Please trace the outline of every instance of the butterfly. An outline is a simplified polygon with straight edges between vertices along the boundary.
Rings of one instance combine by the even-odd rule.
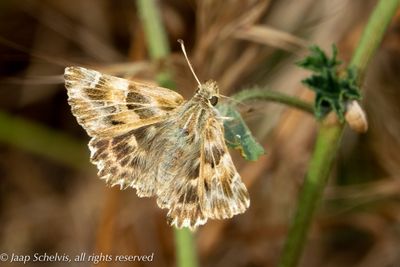
[[[139,197],[156,197],[158,206],[163,209],[168,209],[167,220],[170,225],[180,228],[187,227],[193,230],[206,223],[208,219],[225,219],[244,212],[250,205],[249,194],[234,165],[224,140],[223,119],[216,108],[219,97],[219,89],[215,80],[200,84],[191,100],[184,100],[180,94],[168,89],[115,77],[81,67],[66,67],[64,76],[71,109],[78,122],[87,132],[91,139],[89,143],[91,162],[97,165],[99,177],[112,186],[118,185],[124,189],[130,187],[135,188]]]

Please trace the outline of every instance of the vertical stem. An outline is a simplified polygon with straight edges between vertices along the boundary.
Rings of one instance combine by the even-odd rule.
[[[343,130],[343,125],[323,125],[320,127],[314,151],[310,163],[309,170],[307,174],[299,197],[299,201],[296,213],[291,225],[278,267],[293,267],[297,265],[305,245],[306,238],[312,219],[315,210],[317,206],[327,182],[340,142]],[[386,29],[400,4],[400,0],[380,0],[372,13],[364,31],[358,46],[349,65],[354,67],[358,70],[359,78],[359,84],[361,85],[368,65],[382,40]]]
[[[147,40],[147,43],[150,56],[153,59],[160,59],[164,58],[169,55],[170,51],[168,44],[167,36],[162,23],[161,17],[156,1],[152,0],[138,0],[137,2],[139,13]]]
[[[168,56],[170,52],[166,33],[161,20],[161,16],[157,6],[155,0],[137,0],[138,8],[146,36],[150,57],[155,60],[161,60]],[[187,229],[175,229],[175,237],[177,264],[180,267],[198,267],[196,251],[195,240],[193,234]],[[171,89],[175,89],[175,86],[168,72],[164,71],[157,76],[157,79],[160,85],[165,86]]]
[[[198,267],[197,257],[195,248],[194,247],[195,241],[194,236],[190,230],[186,228],[182,229],[176,229],[175,232],[175,241],[177,249],[176,254],[177,260],[176,258],[177,264],[177,266],[184,267]]]
[[[159,10],[155,0],[137,0],[138,9],[146,37],[150,58],[154,60],[158,60],[162,62],[170,53],[170,47],[169,47],[167,35],[164,28]],[[169,71],[163,71],[157,74],[157,80],[160,85],[171,89],[175,89],[175,84],[170,75]]]
[[[314,151],[309,166],[309,170],[300,193],[299,202],[295,216],[289,231],[287,239],[284,248],[279,267],[292,267],[296,266],[301,255],[312,218],[328,179],[331,168],[334,161],[334,158],[340,143],[340,139],[343,127],[338,125],[324,126],[324,125],[320,127],[316,142]]]

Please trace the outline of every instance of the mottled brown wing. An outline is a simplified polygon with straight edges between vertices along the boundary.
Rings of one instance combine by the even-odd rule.
[[[89,143],[89,147],[91,152],[91,162],[97,165],[99,171],[98,174],[100,178],[105,180],[110,186],[118,185],[123,189],[127,187],[136,188],[138,197],[147,197],[154,196],[157,191],[156,174],[157,166],[160,162],[154,158],[151,148],[152,144],[158,139],[160,133],[158,129],[163,122],[156,122],[158,123],[143,126],[129,131],[123,134],[112,137],[93,137]]]
[[[100,73],[96,71],[87,69],[80,67],[67,67],[64,74],[65,82],[69,97],[68,101],[77,120],[83,126],[90,136],[95,137],[103,136],[110,137],[127,132],[132,129],[151,124],[161,120],[172,110],[184,102],[182,96],[175,92],[168,89],[135,82]]]
[[[235,215],[243,212],[250,206],[250,201],[248,192],[241,178],[234,165],[224,140],[224,131],[222,123],[215,118],[210,118],[204,131],[201,158],[199,195],[201,208],[203,212],[208,218],[217,219],[223,219],[230,218]]]
[[[157,191],[157,202],[160,207],[169,209],[167,216],[169,224],[178,228],[187,227],[194,229],[198,226],[203,224],[207,221],[207,217],[203,213],[200,206],[200,201],[198,192],[200,184],[199,172],[200,170],[200,160],[201,136],[203,128],[199,124],[199,116],[204,115],[202,109],[195,106],[189,108],[187,112],[179,112],[180,116],[170,120],[165,126],[165,130],[156,144],[152,151],[164,150],[163,154],[156,158],[160,158],[159,171],[157,177],[158,190]]]
[[[200,131],[191,131],[186,138],[177,143],[176,147],[173,154],[179,155],[180,160],[179,170],[172,171],[173,175],[170,179],[166,179],[164,185],[157,194],[158,198],[158,203],[160,207],[169,209],[167,217],[170,224],[179,228],[184,227],[188,227],[193,230],[198,226],[206,223],[208,218],[217,219],[229,218],[239,213],[243,213],[249,206],[250,202],[247,190],[235,168],[227,148],[224,141],[223,125],[217,119],[212,117],[207,122],[206,126]],[[197,140],[192,143],[188,145],[188,140]],[[180,144],[187,144],[185,148],[179,146]],[[197,132],[200,136],[195,136]]]
[[[79,67],[67,67],[65,71],[65,82],[69,97],[68,101],[76,118],[92,138],[89,144],[91,155],[91,160],[99,169],[99,176],[111,185],[119,185],[123,188],[129,186],[136,188],[139,196],[151,196],[155,194],[155,179],[149,172],[149,162],[155,160],[148,158],[151,143],[156,139],[157,129],[176,108],[184,102],[182,96],[168,89],[134,82]]]

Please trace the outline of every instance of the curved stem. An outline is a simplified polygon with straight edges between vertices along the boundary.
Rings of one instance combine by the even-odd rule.
[[[232,96],[236,100],[240,101],[259,100],[264,100],[268,101],[281,103],[301,110],[305,112],[313,114],[314,110],[312,104],[306,102],[301,100],[296,97],[294,97],[281,93],[274,91],[265,90],[257,89],[250,89],[248,90],[244,90]]]
[[[299,201],[296,213],[291,225],[278,267],[293,267],[297,265],[304,247],[308,230],[310,226],[314,212],[317,206],[328,180],[335,156],[339,147],[344,125],[339,124],[331,125],[326,125],[322,124],[319,130],[315,147],[310,163],[310,167],[306,176],[304,184],[300,193]],[[358,46],[355,51],[350,64],[358,70],[359,78],[359,84],[362,84],[363,79],[369,62],[379,46],[381,42],[386,29],[400,4],[400,0],[380,0],[373,12],[364,31]]]

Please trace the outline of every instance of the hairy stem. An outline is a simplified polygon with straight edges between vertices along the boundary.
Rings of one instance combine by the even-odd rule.
[[[158,60],[163,59],[169,55],[170,51],[166,33],[164,28],[158,8],[154,0],[137,0],[138,8],[144,29],[151,58],[154,60]],[[177,264],[180,267],[198,267],[195,242],[193,234],[187,229],[175,229],[175,237]],[[167,87],[171,89],[176,89],[170,75],[166,70],[157,76],[157,80],[160,85]]]
[[[301,100],[296,97],[289,96],[275,91],[264,90],[258,89],[251,89],[247,90],[244,90],[232,96],[236,100],[241,101],[258,100],[262,100],[281,103],[301,110],[313,114],[314,110],[312,104],[306,102]]]
[[[313,215],[326,185],[334,160],[336,154],[339,147],[344,125],[337,124],[333,125],[322,124],[320,127],[314,151],[310,162],[309,169],[304,182],[300,195],[296,213],[291,225],[278,267],[293,267],[297,265],[302,253],[305,243],[308,230],[309,230]],[[351,61],[350,66],[354,67],[358,70],[359,78],[359,84],[361,85],[369,62],[379,46],[384,35],[386,29],[399,6],[400,0],[380,0],[371,15],[358,46],[355,51]]]

